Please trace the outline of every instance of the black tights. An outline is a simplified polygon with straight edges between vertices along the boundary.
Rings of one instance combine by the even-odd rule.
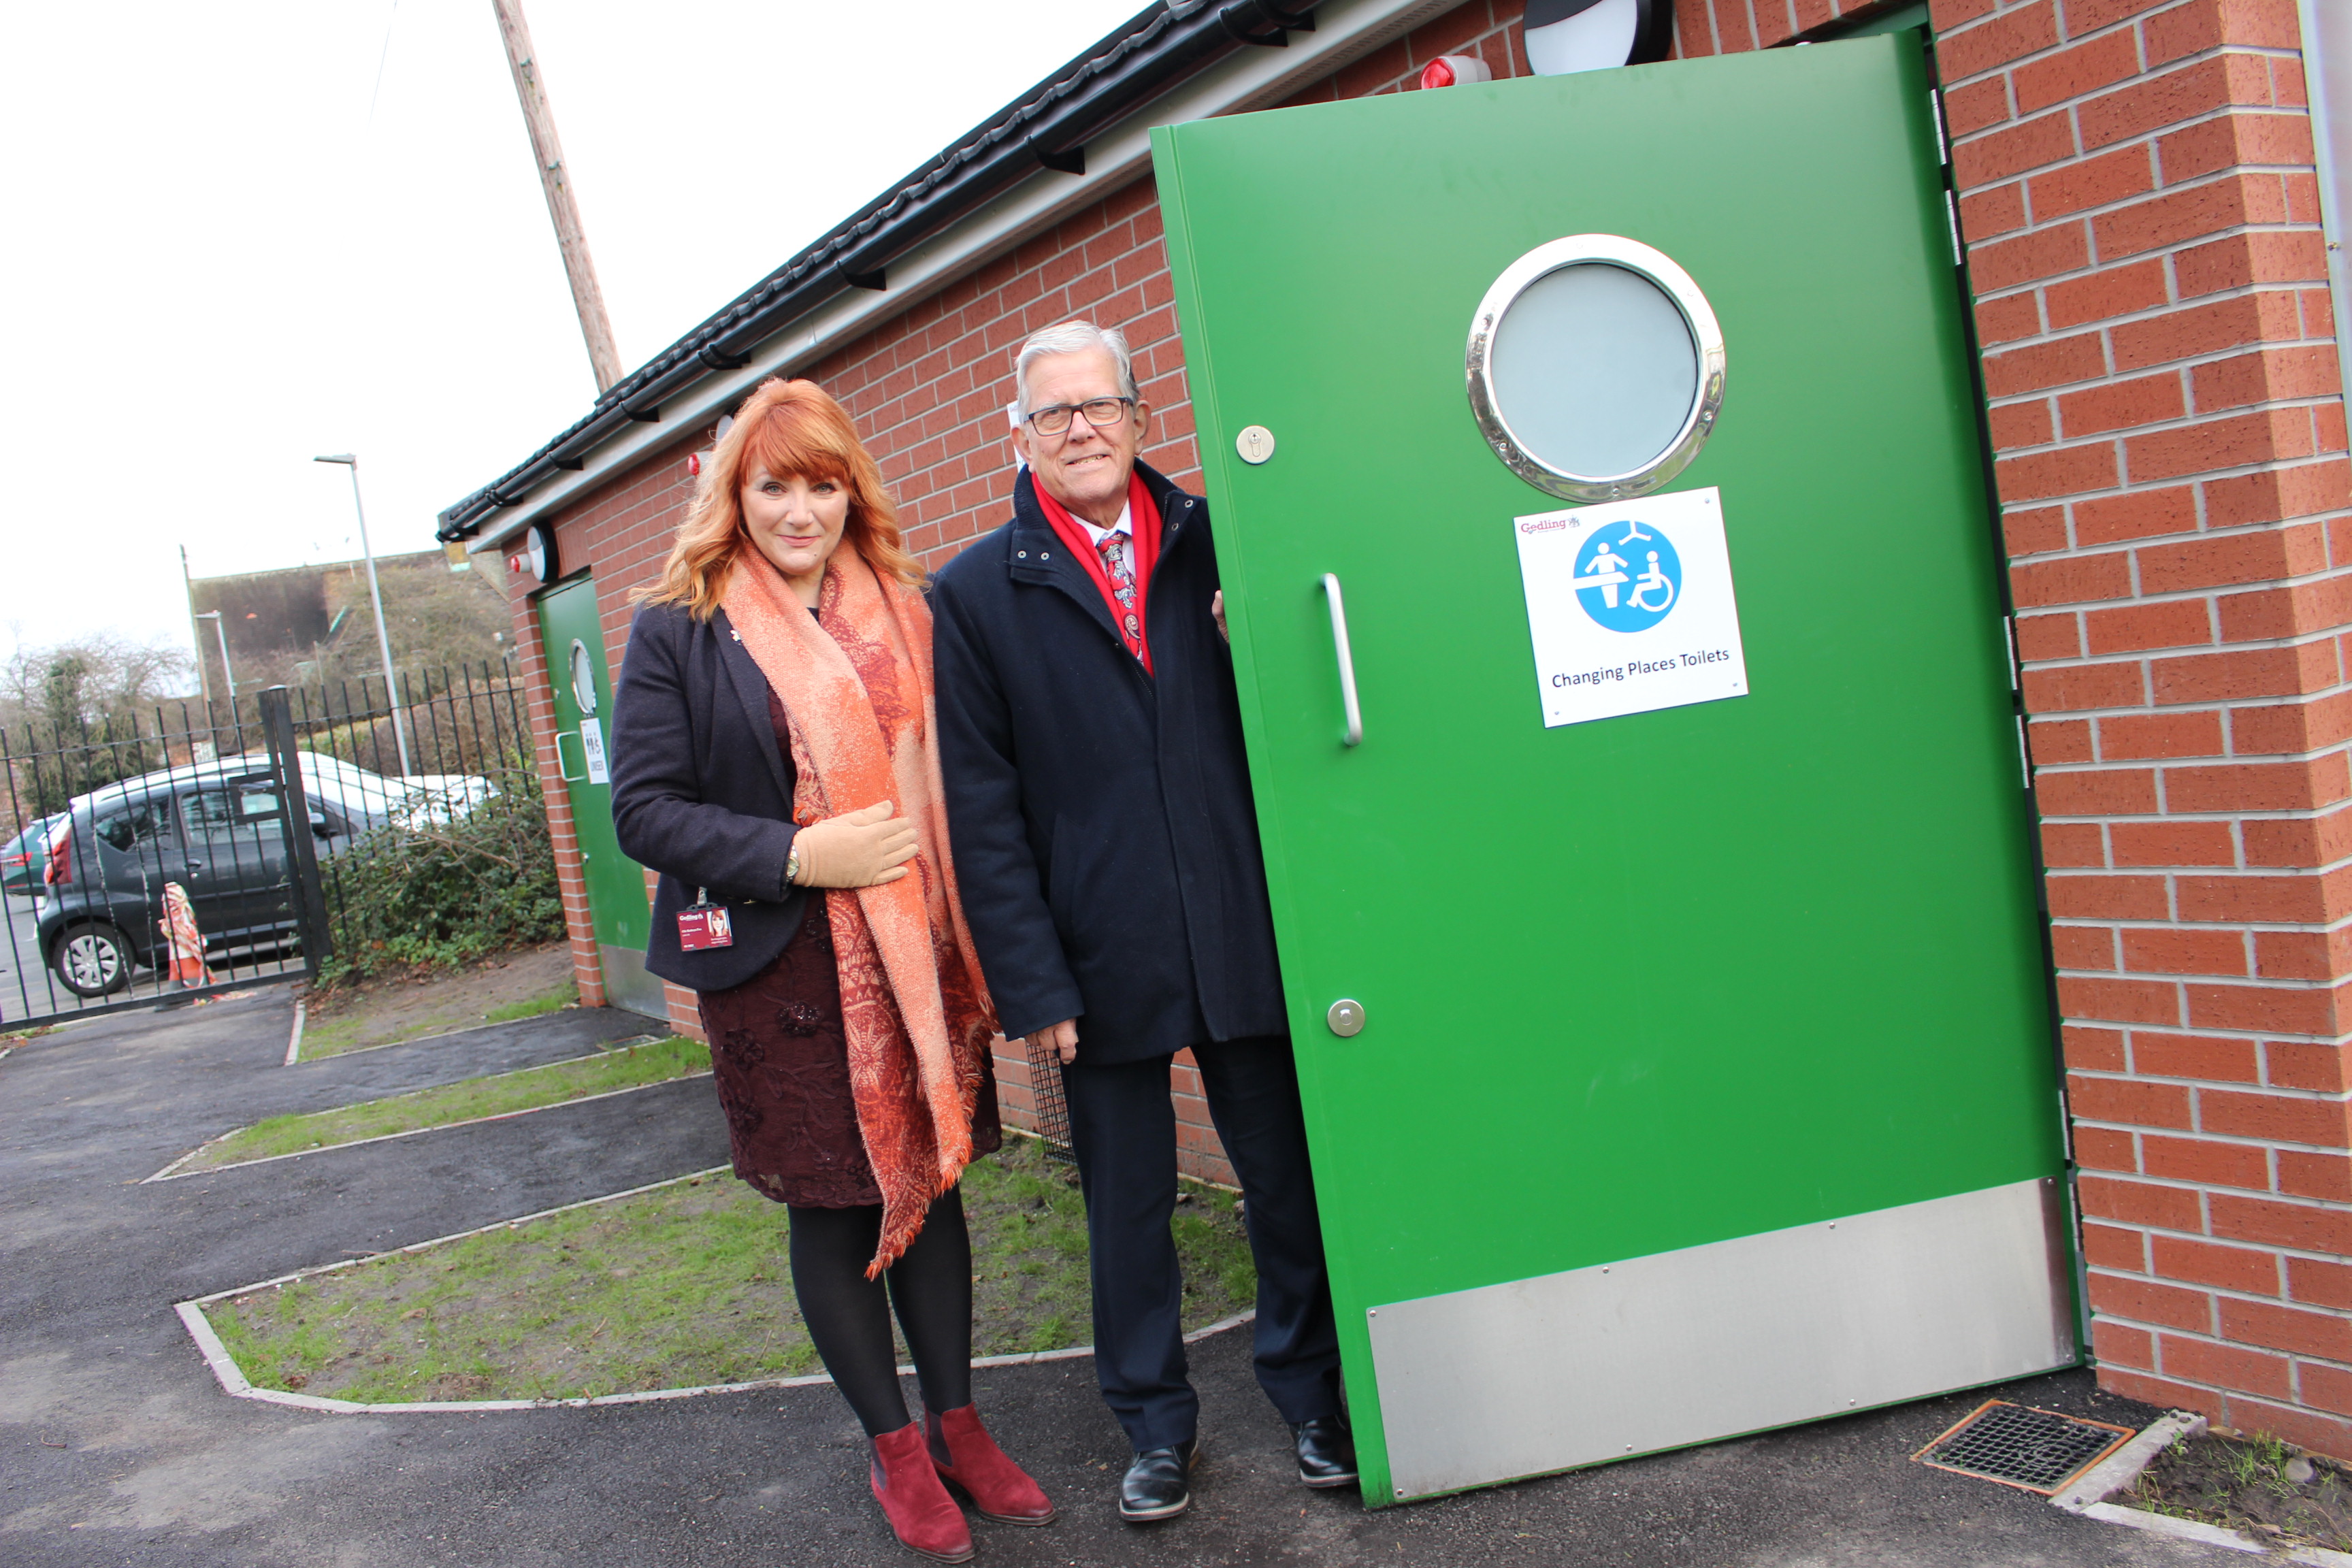
[[[880,1279],[868,1280],[864,1274],[877,1247],[883,1210],[879,1205],[831,1209],[788,1205],[790,1260],[799,1308],[822,1362],[871,1437],[903,1428],[910,1420],[900,1389],[889,1319],[894,1307],[929,1410],[941,1413],[971,1404],[971,1251],[959,1188],[934,1200],[920,1234]]]

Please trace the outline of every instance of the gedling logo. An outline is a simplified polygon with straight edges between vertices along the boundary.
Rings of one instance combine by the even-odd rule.
[[[1602,525],[1589,537],[1576,557],[1573,578],[1577,600],[1590,618],[1606,630],[1622,633],[1643,632],[1662,622],[1681,600],[1682,567],[1674,546],[1654,524],[1645,529],[1629,521]]]

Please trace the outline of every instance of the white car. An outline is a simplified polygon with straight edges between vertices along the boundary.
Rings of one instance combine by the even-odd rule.
[[[315,799],[333,805],[362,829],[387,824],[409,827],[445,823],[463,816],[497,792],[493,784],[480,775],[424,774],[388,777],[332,756],[306,751],[297,752],[307,792]]]

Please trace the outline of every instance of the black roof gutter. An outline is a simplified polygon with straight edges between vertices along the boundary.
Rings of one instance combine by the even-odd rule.
[[[560,471],[583,469],[588,453],[634,422],[658,421],[662,405],[706,377],[746,365],[759,344],[850,289],[885,289],[889,263],[1041,168],[1082,174],[1086,142],[1200,70],[1245,47],[1285,47],[1288,30],[1312,31],[1314,0],[1166,0],[1145,10],[902,181],[597,398],[592,411],[520,466],[440,513],[436,538],[447,542],[473,537],[495,510],[520,504]]]

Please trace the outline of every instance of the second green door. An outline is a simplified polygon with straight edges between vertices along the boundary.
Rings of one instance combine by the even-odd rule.
[[[642,868],[621,852],[614,826],[605,746],[612,706],[609,672],[593,580],[583,575],[550,588],[538,602],[555,710],[558,755],[571,811],[608,1002],[658,1018],[667,1016],[664,987],[642,964],[649,931],[649,907]]]

